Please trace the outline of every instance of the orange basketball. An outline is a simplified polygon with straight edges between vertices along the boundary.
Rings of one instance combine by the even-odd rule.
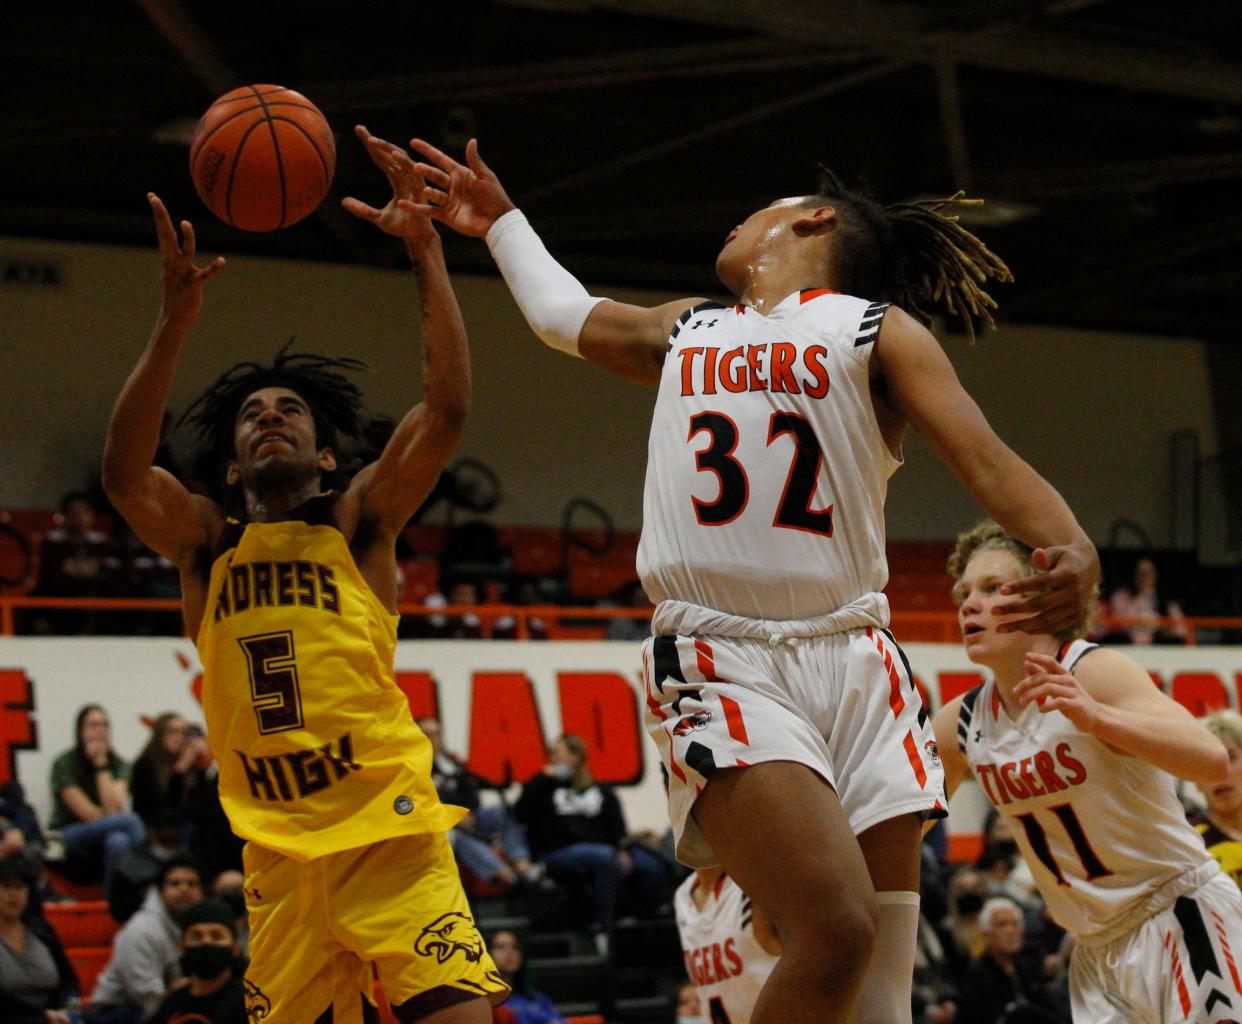
[[[212,213],[231,225],[249,231],[270,231],[293,225],[314,211],[325,197],[335,171],[335,145],[329,125],[319,109],[300,93],[277,85],[259,84],[235,89],[215,100],[198,122],[190,152],[190,172],[199,196]]]

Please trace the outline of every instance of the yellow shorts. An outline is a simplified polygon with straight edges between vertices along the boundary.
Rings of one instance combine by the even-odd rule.
[[[450,1005],[483,996],[494,1006],[510,995],[473,922],[450,846],[442,832],[396,838],[300,863],[250,842],[244,851],[251,962],[245,978],[249,1020],[266,1024],[361,1024],[374,1020],[373,979],[377,976],[399,1022],[411,1022]]]

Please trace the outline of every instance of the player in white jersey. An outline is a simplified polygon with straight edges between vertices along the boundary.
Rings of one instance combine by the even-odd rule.
[[[686,299],[646,308],[596,298],[552,258],[470,141],[464,165],[418,139],[427,189],[414,209],[467,235],[485,238],[524,316],[542,341],[658,390],[650,444],[639,573],[658,610],[645,652],[648,726],[670,773],[670,810],[681,859],[695,868],[719,863],[769,916],[781,935],[783,954],[756,1003],[754,1024],[907,1022],[918,912],[921,819],[940,812],[941,775],[926,717],[899,649],[886,631],[883,499],[908,423],[917,426],[990,513],[1040,550],[1042,574],[1012,584],[1012,609],[1036,628],[1054,628],[1078,616],[1099,574],[1095,551],[1058,494],[995,436],[922,321],[931,306],[985,319],[991,301],[979,284],[1009,275],[1002,263],[942,209],[958,199],[883,208],[826,173],[818,194],[781,199],[754,213],[728,235],[715,267],[738,306]]]
[[[1242,979],[1236,959],[1242,952],[1242,893],[1223,875],[1188,822],[1174,789],[1173,775],[1204,784],[1220,780],[1229,770],[1226,749],[1190,713],[1153,685],[1144,668],[1120,653],[1073,638],[1082,628],[1047,633],[999,632],[999,625],[1013,618],[1005,613],[1000,584],[1021,572],[1031,572],[1030,553],[992,522],[961,535],[949,564],[964,642],[971,660],[991,670],[987,681],[941,708],[934,721],[949,793],[971,771],[999,813],[1006,816],[1052,917],[1078,938],[1069,974],[1074,1021],[1101,1024],[1231,1021],[1242,1019]]]
[[[698,989],[705,1018],[713,1024],[749,1024],[758,997],[781,952],[779,939],[765,915],[719,866],[697,870],[683,881],[674,894],[674,908],[687,974]]]

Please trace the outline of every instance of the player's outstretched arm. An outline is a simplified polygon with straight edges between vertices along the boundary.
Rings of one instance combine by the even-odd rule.
[[[190,494],[171,474],[152,464],[159,442],[160,427],[181,347],[187,334],[200,315],[205,284],[224,267],[225,261],[219,256],[204,268],[195,264],[195,236],[191,222],[182,220],[180,241],[165,206],[154,193],[147,194],[154,218],[162,263],[163,300],[157,321],[146,347],[120,393],[109,421],[102,467],[103,485],[110,500],[142,541],[180,566],[189,552],[203,544],[221,518],[220,510],[210,500]]]
[[[1000,626],[1003,632],[1056,633],[1079,623],[1101,574],[1096,550],[1060,494],[1029,465],[1000,440],[959,381],[949,359],[929,331],[901,310],[891,307],[883,321],[876,351],[888,399],[896,411],[918,429],[991,517],[1009,533],[1034,548],[1033,561],[1039,572],[1034,576],[1005,583],[1004,593],[1015,595],[1011,603],[997,610],[1004,614],[1023,614],[1027,617]]]
[[[686,299],[652,308],[614,302],[590,295],[580,282],[554,259],[504,189],[495,173],[480,158],[476,139],[468,143],[464,165],[423,140],[413,139],[410,145],[427,159],[416,167],[425,180],[421,202],[408,202],[407,207],[469,236],[484,238],[533,333],[551,347],[585,358],[624,378],[651,385],[658,384],[670,333],[678,316],[700,299]]]
[[[1080,730],[1094,736],[1115,749],[1140,758],[1172,774],[1197,783],[1216,783],[1226,780],[1230,764],[1225,746],[1194,718],[1188,710],[1155,687],[1145,669],[1121,652],[1101,648],[1090,652],[1070,672],[1051,656],[1034,652],[1027,654],[1024,678],[1014,687],[1014,695],[1023,706],[1035,701],[1041,712],[1060,711]]]
[[[424,399],[404,416],[378,459],[355,476],[346,497],[360,502],[362,516],[377,519],[383,531],[395,536],[426,497],[461,438],[471,400],[471,375],[466,331],[446,269],[440,237],[428,218],[408,208],[407,201],[419,197],[424,183],[410,155],[400,147],[370,134],[364,126],[357,126],[356,133],[372,159],[388,179],[393,195],[381,210],[350,197],[342,202],[346,210],[403,241],[412,266],[422,317]]]

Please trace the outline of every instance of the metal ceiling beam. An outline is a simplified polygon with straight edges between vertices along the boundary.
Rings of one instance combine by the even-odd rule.
[[[194,76],[207,88],[212,96],[217,96],[233,88],[243,79],[219,53],[179,0],[137,0],[138,4],[166,40],[180,56]],[[353,260],[366,261],[366,249],[359,243],[354,220],[333,203],[324,202],[314,215]]]
[[[807,103],[889,75],[906,66],[904,61],[888,61],[872,64],[814,87],[776,101],[745,109],[738,113],[692,130],[684,131],[666,139],[530,190],[523,198],[525,207],[533,206],[555,195],[578,188],[592,181],[608,177],[627,169],[665,156],[722,134],[768,118],[775,114],[801,106]]]
[[[1085,167],[1057,168],[988,177],[981,185],[991,194],[1020,199],[1044,199],[1050,197],[1135,192],[1163,185],[1189,182],[1234,180],[1242,178],[1242,152],[1192,157],[1168,157],[1107,163],[1093,163]]]
[[[1187,53],[1073,35],[1073,23],[1065,20],[1057,31],[1021,25],[1003,25],[965,32],[925,30],[924,13],[916,5],[889,0],[819,0],[813,7],[802,0],[737,0],[725,5],[716,0],[590,0],[590,8],[748,30],[757,35],[784,38],[803,47],[811,42],[839,47],[865,47],[888,59],[901,58],[931,64],[947,56],[962,64],[1017,74],[1025,74],[1180,97],[1229,103],[1242,102],[1242,64]]]

